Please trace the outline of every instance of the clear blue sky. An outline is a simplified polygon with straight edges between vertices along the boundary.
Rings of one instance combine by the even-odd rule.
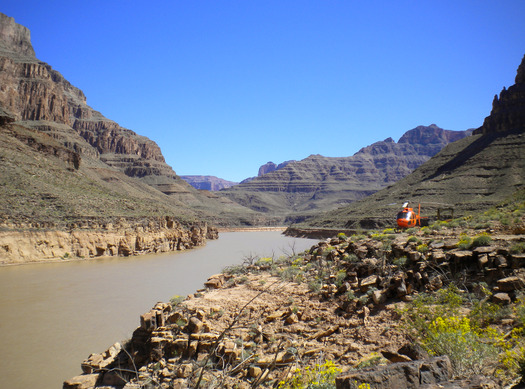
[[[88,104],[108,118],[158,143],[167,161],[179,175],[215,175],[235,182],[254,175],[263,163],[305,158],[311,154],[339,157],[352,155],[362,147],[388,137],[398,140],[404,132],[417,126],[435,124],[446,129],[459,130],[478,127],[489,113],[494,95],[513,84],[517,68],[525,52],[525,0],[360,1],[346,0],[266,0],[62,1],[2,0],[0,10],[31,30],[32,42],[38,58],[48,63],[86,94]]]

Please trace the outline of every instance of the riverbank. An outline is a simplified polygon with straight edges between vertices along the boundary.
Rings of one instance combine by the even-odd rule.
[[[247,232],[268,231],[282,231],[284,232],[287,228],[288,227],[282,226],[270,226],[268,227],[260,226],[258,227],[220,227],[218,228],[218,232]]]
[[[260,258],[241,266],[232,267],[207,281],[204,288],[183,300],[173,299],[171,304],[157,304],[153,310],[141,316],[141,325],[120,352],[107,352],[90,356],[82,364],[84,374],[66,382],[64,388],[107,386],[135,388],[150,384],[159,387],[197,387],[199,382],[226,388],[273,387],[279,383],[317,369],[330,369],[333,363],[344,371],[340,382],[374,383],[354,369],[367,365],[408,363],[417,376],[426,356],[414,348],[414,341],[403,328],[400,314],[418,295],[438,293],[460,277],[463,294],[475,291],[477,285],[487,285],[487,302],[500,307],[519,304],[519,292],[525,284],[525,256],[522,252],[525,236],[506,236],[441,226],[433,230],[410,231],[412,235],[390,231],[362,236],[347,237],[343,234],[315,245],[305,252],[285,258]],[[456,376],[469,389],[468,377],[456,375],[451,355],[449,360],[441,360],[435,377],[448,381]],[[507,320],[489,324],[491,329],[504,334],[514,327],[522,325],[515,316],[509,316]],[[489,373],[483,380],[497,388],[505,379],[510,380],[517,374],[507,366],[502,377],[492,379]],[[394,387],[391,382],[384,382],[385,387]]]
[[[66,228],[58,228],[54,226],[10,225],[0,228],[0,265],[29,263],[36,262],[55,262],[79,259],[87,259],[120,256],[129,256],[185,250],[204,245],[207,239],[218,239],[218,232],[216,228],[202,222],[183,224],[172,218],[151,218],[136,220],[119,219],[114,223],[103,223],[91,220],[84,225],[75,224]]]
[[[53,263],[27,263],[22,266],[10,266],[0,267],[0,312],[3,319],[0,323],[0,342],[4,351],[0,358],[0,370],[2,374],[2,386],[14,389],[36,388],[47,389],[61,388],[63,381],[80,373],[79,363],[91,353],[99,352],[115,342],[131,338],[133,332],[139,324],[138,315],[149,310],[156,301],[169,301],[174,294],[186,296],[200,289],[209,276],[220,272],[227,266],[243,264],[245,257],[254,255],[279,257],[292,246],[300,252],[316,242],[311,240],[288,238],[277,232],[242,232],[220,233],[220,239],[208,241],[206,245],[189,250],[127,257],[108,257]],[[30,320],[19,320],[29,315]],[[51,359],[49,349],[54,351]]]
[[[343,233],[348,236],[350,236],[358,233],[358,230],[344,229],[327,228],[301,227],[297,227],[287,227],[283,233],[287,236],[302,238],[319,239],[326,239],[334,236],[339,233]]]

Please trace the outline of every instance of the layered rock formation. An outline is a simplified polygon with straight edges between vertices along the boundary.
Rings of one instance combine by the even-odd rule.
[[[127,129],[121,127],[87,105],[85,96],[82,91],[73,86],[49,65],[37,60],[31,46],[29,30],[15,23],[14,19],[1,14],[0,21],[2,28],[2,47],[0,61],[0,80],[2,87],[0,91],[0,104],[4,110],[12,115],[16,121],[47,122],[45,126],[38,126],[39,131],[47,131],[54,137],[64,142],[81,154],[87,149],[78,138],[82,139],[94,149],[101,161],[131,177],[144,178],[148,176],[161,176],[170,180],[169,191],[188,192],[188,187],[166,163],[160,149],[156,143]],[[56,124],[69,126],[73,131],[65,131]]]
[[[395,225],[395,215],[403,202],[409,201],[413,204],[420,203],[425,216],[435,217],[439,208],[452,208],[456,216],[483,211],[507,199],[525,186],[525,98],[523,93],[525,66],[523,60],[519,67],[515,85],[502,92],[499,99],[495,99],[493,110],[473,136],[452,143],[408,176],[388,188],[349,206],[335,210],[306,222],[308,226],[324,227],[371,228]]]
[[[254,212],[228,200],[200,192],[178,177],[171,167],[167,165],[158,145],[151,140],[119,125],[88,106],[83,92],[69,83],[63,76],[49,65],[37,59],[31,44],[29,29],[15,23],[13,18],[0,14],[0,125],[2,172],[1,202],[2,216],[10,220],[45,222],[55,223],[62,219],[85,217],[101,217],[171,216],[186,221],[206,220],[216,224],[250,225],[266,220]]]
[[[363,198],[403,178],[449,143],[469,135],[470,131],[454,131],[444,130],[435,125],[427,126],[420,126],[405,133],[397,143],[390,138],[363,148],[353,156],[337,158],[312,155],[301,161],[292,161],[280,169],[263,175],[247,183],[243,183],[227,190],[221,191],[221,195],[225,196],[257,211],[281,215],[287,221],[299,220],[305,216],[316,212],[325,211]]]
[[[242,184],[250,182],[256,178],[275,171],[285,167],[287,165],[292,162],[295,162],[295,160],[289,160],[278,164],[278,165],[273,162],[270,161],[260,167],[258,171],[258,175],[247,178],[241,181],[241,185]]]
[[[109,256],[129,256],[150,253],[158,253],[185,250],[204,245],[207,239],[216,239],[218,235],[217,230],[204,223],[194,223],[186,226],[168,217],[166,218],[142,218],[138,220],[120,219],[100,225],[98,220],[88,221],[84,219],[76,223],[70,224],[68,230],[56,229],[48,225],[43,228],[35,228],[35,224],[31,225],[16,224],[15,229],[9,228],[0,234],[0,264],[8,264],[56,260],[86,259]],[[5,223],[2,228],[14,226]]]
[[[237,182],[233,182],[226,180],[213,176],[206,176],[186,175],[182,175],[181,178],[195,188],[201,190],[216,191],[230,187],[238,184]]]

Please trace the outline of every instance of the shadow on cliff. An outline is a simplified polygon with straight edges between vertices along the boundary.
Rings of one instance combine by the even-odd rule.
[[[517,133],[517,131],[511,131],[503,133],[492,133],[483,135],[471,143],[460,152],[457,153],[451,160],[440,166],[439,166],[435,172],[424,180],[425,181],[431,180],[443,174],[450,173],[462,166],[468,163],[468,161],[491,145],[495,140],[506,136],[513,133]]]

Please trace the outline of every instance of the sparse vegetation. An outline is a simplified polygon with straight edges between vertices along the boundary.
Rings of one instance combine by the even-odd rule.
[[[331,361],[326,361],[322,364],[315,364],[313,367],[307,366],[302,369],[298,368],[294,370],[292,377],[288,380],[279,382],[277,387],[280,389],[312,389],[316,388],[321,389],[335,389],[335,377],[343,370]]]

